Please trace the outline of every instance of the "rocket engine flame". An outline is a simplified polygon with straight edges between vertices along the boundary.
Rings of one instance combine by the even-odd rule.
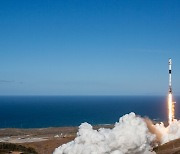
[[[170,125],[172,123],[174,119],[174,114],[175,116],[174,111],[174,104],[172,100],[172,93],[169,93],[168,96],[168,120]]]

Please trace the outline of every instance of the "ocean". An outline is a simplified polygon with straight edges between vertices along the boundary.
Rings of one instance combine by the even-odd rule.
[[[82,122],[87,122],[93,125],[100,124],[113,124],[118,121],[121,116],[128,113],[133,112],[144,117],[148,117],[151,119],[158,121],[167,121],[167,96],[0,96],[0,128],[40,128],[49,127],[72,126],[79,126]],[[180,112],[177,112],[179,107],[178,102],[180,102],[180,97],[175,97],[176,102],[176,118],[180,118]]]

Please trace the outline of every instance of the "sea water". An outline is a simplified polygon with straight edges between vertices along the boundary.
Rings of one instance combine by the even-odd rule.
[[[72,126],[77,126],[84,122],[87,122],[93,125],[100,124],[113,124],[118,121],[121,116],[128,113],[133,112],[141,116],[146,117],[158,121],[167,121],[167,96],[0,96],[0,128],[38,128],[49,127]],[[178,112],[178,101],[180,104],[180,97],[175,97],[176,101],[176,117],[179,118],[180,116],[180,112]]]

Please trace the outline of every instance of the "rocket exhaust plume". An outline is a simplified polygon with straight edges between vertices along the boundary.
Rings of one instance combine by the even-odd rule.
[[[175,115],[174,112],[175,111],[174,108],[174,102],[172,100],[172,85],[171,81],[172,81],[171,77],[172,69],[172,61],[170,57],[169,62],[169,85],[168,100],[168,121],[170,125],[173,121],[175,117],[173,116]]]

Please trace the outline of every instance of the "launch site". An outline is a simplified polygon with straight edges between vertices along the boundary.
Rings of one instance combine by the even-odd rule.
[[[180,154],[180,51],[180,29],[180,0],[174,0],[68,0],[25,0],[0,0],[0,154]]]

